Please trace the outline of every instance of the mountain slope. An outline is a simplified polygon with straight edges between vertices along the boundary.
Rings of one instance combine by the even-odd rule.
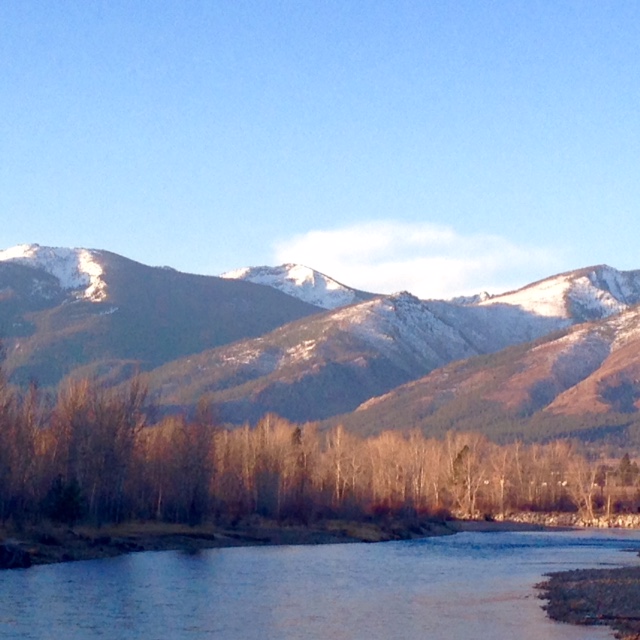
[[[466,307],[438,301],[421,301],[406,292],[376,299],[307,318],[285,326],[259,338],[243,341],[168,364],[150,373],[147,379],[159,402],[167,406],[186,408],[203,398],[213,403],[221,419],[232,422],[254,421],[270,410],[296,421],[318,420],[353,409],[372,395],[382,393],[452,361],[498,350],[545,334],[563,324],[555,319],[534,316],[517,308],[497,307]]]
[[[423,377],[363,403],[354,413],[339,418],[347,428],[374,433],[390,427],[405,429],[418,428],[430,434],[439,434],[450,428],[471,429],[495,435],[539,438],[551,435],[557,436],[636,424],[640,422],[640,309],[636,307],[618,316],[575,326],[532,343],[514,346],[488,357],[474,358],[438,369]]]
[[[319,309],[274,290],[244,282],[181,273],[171,269],[149,267],[106,251],[59,249],[27,245],[0,253],[0,332],[6,352],[5,369],[14,381],[21,382],[36,379],[45,386],[57,384],[64,376],[80,367],[89,367],[83,373],[120,377],[130,375],[133,368],[148,369],[180,357],[251,336],[258,336],[292,320],[316,313]]]
[[[311,304],[327,309],[333,309],[373,298],[374,294],[357,290],[342,284],[331,278],[319,272],[304,266],[295,264],[286,264],[274,267],[264,266],[243,268],[221,274],[222,278],[242,280],[271,287]]]

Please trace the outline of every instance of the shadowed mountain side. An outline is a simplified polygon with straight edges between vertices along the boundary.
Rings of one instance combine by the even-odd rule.
[[[393,428],[407,431],[416,428],[430,435],[439,435],[450,429],[471,430],[502,438],[516,437],[535,439],[581,434],[587,438],[592,431],[597,436],[639,424],[640,390],[640,310],[635,309],[600,322],[579,325],[528,344],[518,345],[488,356],[481,356],[440,368],[426,376],[364,403],[356,411],[333,420],[356,432],[370,434]]]
[[[100,301],[87,300],[61,287],[54,277],[42,270],[22,264],[0,263],[0,316],[2,335],[7,357],[4,366],[13,381],[22,383],[34,378],[45,386],[54,385],[78,367],[88,366],[88,373],[107,368],[101,363],[110,362],[118,367],[135,360],[141,369],[149,369],[180,357],[248,337],[260,335],[292,320],[316,313],[319,309],[275,290],[245,282],[180,273],[171,269],[149,267],[108,252],[94,252],[95,261],[100,264],[106,293]]]

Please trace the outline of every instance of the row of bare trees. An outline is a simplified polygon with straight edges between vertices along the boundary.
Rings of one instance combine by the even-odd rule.
[[[312,425],[295,425],[268,415],[254,428],[244,427],[232,430],[217,429],[203,409],[192,419],[171,416],[151,425],[145,411],[145,392],[137,381],[123,391],[104,390],[84,381],[71,384],[48,406],[35,388],[23,393],[0,383],[0,520],[48,517],[71,523],[83,518],[96,524],[138,518],[194,523],[209,519],[232,521],[250,514],[303,521],[322,516],[362,517],[397,512],[431,514],[450,512],[460,516],[503,515],[522,510],[580,510],[590,518],[606,493],[609,510],[614,488],[637,469],[626,456],[618,470],[587,459],[566,441],[526,445],[519,443],[498,446],[479,434],[450,432],[444,439],[429,439],[417,432],[406,435],[391,430],[370,438],[356,437],[339,426],[323,433]]]

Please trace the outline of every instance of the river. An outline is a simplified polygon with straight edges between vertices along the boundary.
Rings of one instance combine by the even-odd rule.
[[[177,552],[147,552],[110,559],[37,567],[0,573],[0,638],[87,640],[93,638],[125,640],[191,640],[210,638],[225,640],[407,640],[418,639],[441,640],[582,640],[613,637],[606,629],[572,627],[547,620],[533,586],[546,572],[570,568],[639,563],[637,556],[621,550],[640,547],[640,532],[610,531],[463,533],[453,536],[402,542],[313,546],[253,547],[210,550],[193,555]]]

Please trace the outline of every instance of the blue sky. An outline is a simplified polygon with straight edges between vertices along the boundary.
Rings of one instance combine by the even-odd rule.
[[[563,270],[604,262],[621,269],[640,268],[637,246],[640,214],[640,3],[618,0],[466,2],[342,0],[270,1],[7,1],[0,4],[0,248],[22,243],[107,249],[145,263],[212,275],[246,265],[302,262],[351,285],[378,291],[408,289],[423,297],[508,289]]]

